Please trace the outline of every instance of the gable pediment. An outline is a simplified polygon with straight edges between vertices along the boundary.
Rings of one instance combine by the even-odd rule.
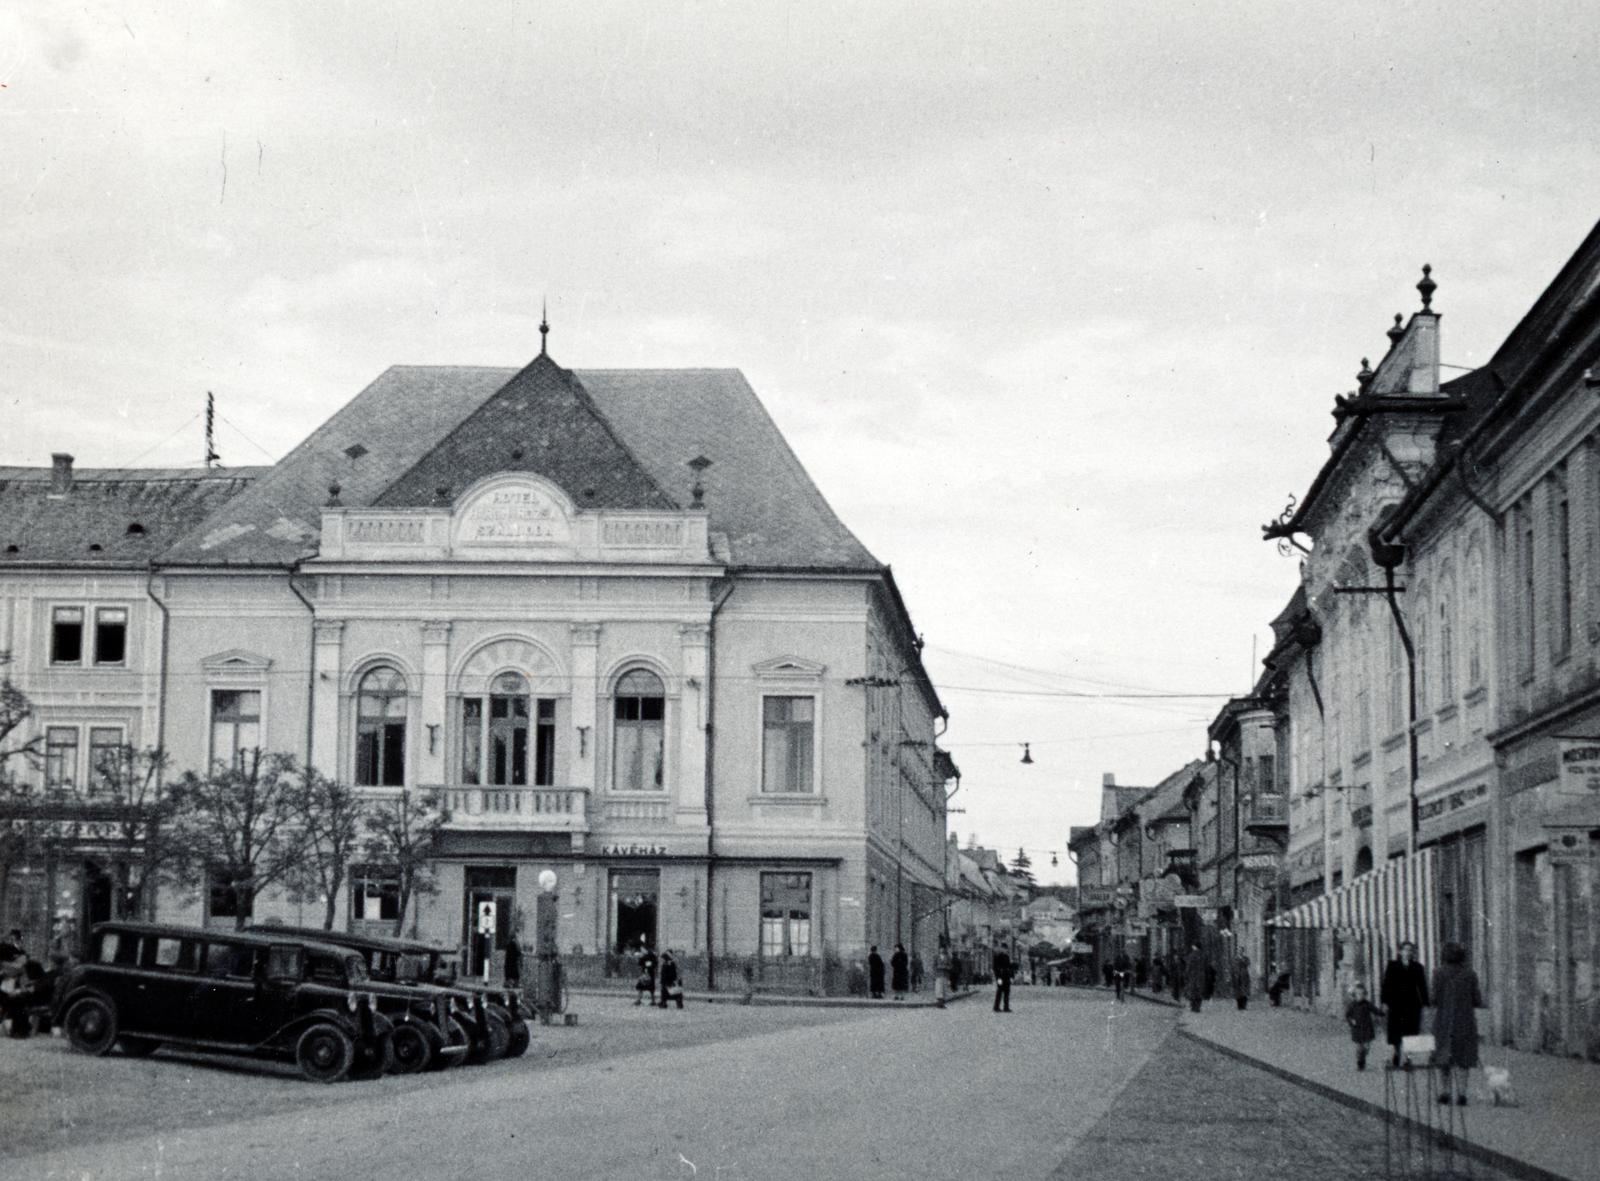
[[[265,675],[273,663],[271,658],[245,649],[237,648],[207,656],[201,660],[201,667],[208,673]]]
[[[781,656],[753,664],[751,668],[754,675],[761,678],[792,678],[819,679],[825,673],[826,665],[796,656]]]

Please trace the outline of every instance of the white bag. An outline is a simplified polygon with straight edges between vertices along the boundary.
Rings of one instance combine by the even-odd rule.
[[[1430,1062],[1436,1050],[1436,1038],[1430,1034],[1418,1034],[1403,1037],[1401,1043],[1402,1061],[1408,1064],[1425,1065]]]

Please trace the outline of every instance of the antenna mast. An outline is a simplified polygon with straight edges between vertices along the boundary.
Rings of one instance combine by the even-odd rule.
[[[215,452],[214,431],[214,420],[215,414],[213,393],[208,391],[206,397],[205,422],[205,449],[204,462],[206,470],[211,470],[221,457]]]

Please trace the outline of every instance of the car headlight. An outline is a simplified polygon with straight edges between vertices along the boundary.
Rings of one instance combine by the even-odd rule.
[[[359,1002],[357,994],[352,992],[347,995],[347,1007],[352,1013],[357,1011]]]

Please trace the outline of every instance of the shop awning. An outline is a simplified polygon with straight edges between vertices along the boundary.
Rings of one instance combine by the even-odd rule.
[[[1416,943],[1420,962],[1437,964],[1436,882],[1436,850],[1427,847],[1405,858],[1392,861],[1268,921],[1279,928],[1345,928],[1378,933],[1390,953],[1403,941]]]

